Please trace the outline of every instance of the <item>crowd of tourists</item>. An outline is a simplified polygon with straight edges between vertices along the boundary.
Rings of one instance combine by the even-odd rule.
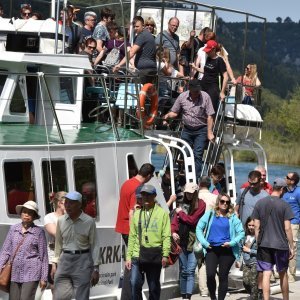
[[[284,300],[288,299],[288,283],[296,280],[297,245],[300,220],[300,200],[299,173],[289,172],[284,179],[279,177],[271,184],[266,181],[266,171],[263,165],[248,173],[248,181],[242,185],[235,204],[227,193],[223,166],[219,164],[213,167],[208,176],[201,176],[202,158],[207,140],[214,141],[213,123],[220,101],[224,100],[229,77],[233,84],[242,83],[246,84],[244,104],[252,104],[255,87],[260,85],[255,64],[248,64],[242,76],[235,78],[231,68],[226,50],[218,43],[215,33],[209,28],[203,28],[197,37],[194,29],[182,47],[176,32],[181,23],[177,17],[170,18],[167,29],[157,35],[154,19],[137,16],[132,20],[135,36],[131,45],[123,28],[115,24],[115,13],[106,7],[101,10],[99,24],[95,11],[85,12],[83,24],[76,19],[77,9],[71,5],[61,12],[61,20],[65,25],[68,44],[64,51],[88,56],[93,66],[102,65],[111,67],[113,72],[118,72],[126,63],[126,51],[132,67],[138,70],[141,83],[156,83],[157,73],[179,79],[188,80],[189,84],[177,86],[177,97],[169,111],[163,115],[164,122],[182,115],[183,128],[181,138],[189,143],[194,149],[197,183],[177,182],[176,196],[170,193],[170,169],[163,174],[162,188],[170,211],[166,211],[156,203],[157,189],[148,183],[154,175],[155,167],[149,163],[142,165],[137,174],[126,181],[121,188],[115,231],[120,233],[127,247],[124,278],[121,299],[142,299],[142,289],[146,275],[149,289],[149,299],[160,299],[160,274],[162,268],[168,267],[171,244],[176,243],[181,249],[178,259],[180,272],[179,277],[182,299],[191,299],[194,292],[195,273],[198,268],[200,295],[223,300],[228,292],[228,274],[234,263],[243,270],[243,281],[246,291],[251,295],[251,299],[270,299],[270,279],[276,265]],[[20,215],[21,222],[11,227],[1,249],[0,258],[0,271],[10,260],[12,264],[11,282],[9,291],[10,299],[34,299],[37,288],[51,288],[55,299],[89,299],[90,288],[99,282],[100,249],[96,231],[95,218],[97,214],[96,187],[94,183],[87,182],[82,187],[82,191],[58,192],[53,197],[54,212],[44,216],[45,231],[33,222],[40,217],[36,202],[30,201],[15,207],[16,213]],[[170,95],[169,81],[159,78],[159,95]],[[35,16],[29,4],[21,7],[21,18],[26,19]],[[118,56],[109,55],[117,49]],[[191,58],[192,53],[198,54]]]
[[[270,299],[270,277],[279,275],[283,299],[288,299],[289,292],[288,283],[296,281],[297,247],[300,219],[300,199],[299,174],[295,172],[289,172],[285,178],[276,178],[272,185],[266,181],[266,171],[263,165],[248,173],[248,181],[242,185],[234,205],[223,184],[224,170],[221,164],[214,166],[208,176],[201,176],[198,184],[189,182],[178,184],[178,197],[167,192],[168,181],[164,180],[166,201],[171,211],[164,210],[156,201],[157,189],[148,183],[154,175],[155,169],[153,165],[147,163],[142,165],[137,174],[126,181],[121,188],[115,231],[121,234],[127,249],[121,299],[142,299],[142,289],[146,275],[149,289],[149,299],[160,299],[160,277],[161,269],[169,266],[170,261],[171,245],[176,243],[178,251],[180,291],[183,299],[191,299],[195,291],[195,275],[198,268],[199,290],[200,296],[208,296],[212,299],[224,299],[228,292],[228,278],[230,270],[234,266],[243,269],[243,281],[246,291],[251,295],[251,299]],[[97,207],[94,183],[88,182],[82,185],[82,194],[76,191],[55,193],[51,199],[55,211],[47,214],[44,220],[45,230],[35,225],[34,221],[40,218],[37,203],[31,200],[14,208],[21,219],[21,223],[11,226],[0,252],[0,270],[4,270],[9,262],[12,266],[10,287],[8,291],[11,299],[35,299],[36,289],[51,288],[55,299],[89,299],[90,288],[99,282],[100,245],[96,231],[95,218]]]

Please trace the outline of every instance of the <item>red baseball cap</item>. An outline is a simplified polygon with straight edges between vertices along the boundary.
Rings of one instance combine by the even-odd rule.
[[[207,53],[216,48],[217,48],[218,43],[214,40],[211,40],[207,41],[205,48],[202,50],[205,51]]]

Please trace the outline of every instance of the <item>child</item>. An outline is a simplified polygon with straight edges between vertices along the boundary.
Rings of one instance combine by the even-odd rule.
[[[245,231],[246,235],[245,240],[242,247],[242,254],[244,263],[243,268],[243,284],[246,290],[250,295],[250,299],[258,299],[258,293],[257,278],[258,274],[256,269],[257,259],[256,261],[257,249],[257,245],[255,237],[254,223],[254,219],[248,217],[245,224]]]

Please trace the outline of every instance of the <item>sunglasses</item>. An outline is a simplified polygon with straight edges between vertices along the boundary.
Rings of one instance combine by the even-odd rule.
[[[225,205],[223,204],[229,205],[230,203],[230,201],[224,200],[220,200],[220,202],[219,200],[220,204]]]
[[[250,186],[254,186],[261,183],[259,182],[261,181],[256,182],[252,182],[248,181],[248,182]]]
[[[289,180],[294,180],[294,179],[287,176],[286,175],[286,179]]]
[[[145,24],[145,26],[149,26],[154,27],[154,25],[152,24]]]
[[[95,50],[97,48],[92,46],[87,46],[88,49]]]
[[[250,70],[250,67],[245,67],[246,70]]]
[[[31,13],[22,13],[23,16],[31,16]]]

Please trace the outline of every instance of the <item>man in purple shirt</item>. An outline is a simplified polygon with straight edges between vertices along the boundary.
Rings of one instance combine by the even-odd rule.
[[[203,153],[208,139],[210,142],[215,138],[212,130],[213,126],[213,116],[215,112],[209,95],[205,92],[201,91],[200,81],[196,79],[192,79],[189,83],[189,90],[181,94],[176,100],[170,112],[164,116],[164,120],[171,118],[176,118],[182,112],[182,121],[184,126],[182,131],[181,138],[189,144],[193,149],[195,161],[196,177],[198,179],[201,173]]]

